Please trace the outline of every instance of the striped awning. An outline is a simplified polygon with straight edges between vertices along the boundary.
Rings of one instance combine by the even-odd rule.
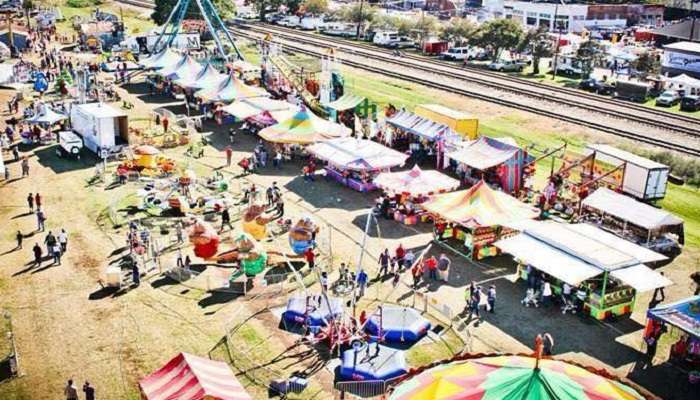
[[[365,100],[365,98],[360,96],[349,94],[347,94],[334,101],[325,105],[325,107],[339,111],[343,111],[353,109]]]
[[[180,353],[163,367],[141,380],[139,385],[146,400],[198,400],[207,398],[222,400],[252,400],[252,398],[236,378],[226,363],[184,353]]]

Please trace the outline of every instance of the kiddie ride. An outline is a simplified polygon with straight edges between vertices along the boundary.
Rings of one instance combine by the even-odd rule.
[[[146,145],[142,145],[134,148],[132,158],[121,163],[117,168],[117,174],[119,178],[127,177],[133,173],[143,176],[150,177],[167,176],[173,173],[176,167],[175,161],[161,154],[160,150],[152,146]]]

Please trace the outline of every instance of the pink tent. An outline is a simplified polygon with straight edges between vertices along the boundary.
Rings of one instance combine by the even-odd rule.
[[[437,171],[431,170],[422,170],[416,165],[411,170],[396,172],[385,172],[378,175],[373,181],[375,185],[389,193],[399,193],[414,196],[432,195],[438,193],[448,192],[456,189],[461,185],[459,181]]]
[[[226,363],[196,356],[185,353],[180,353],[161,368],[138,382],[144,399],[151,400],[201,400],[205,399],[218,400],[253,400],[236,378]]]

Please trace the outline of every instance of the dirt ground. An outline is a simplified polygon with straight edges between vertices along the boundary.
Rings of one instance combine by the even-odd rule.
[[[103,185],[90,185],[86,182],[93,174],[96,159],[86,154],[80,161],[59,159],[51,147],[21,148],[30,160],[30,177],[0,185],[0,217],[3,222],[0,238],[0,305],[11,312],[20,359],[22,377],[0,384],[0,399],[59,399],[66,380],[72,378],[80,384],[87,379],[95,385],[100,399],[138,399],[137,380],[181,351],[205,355],[217,345],[237,314],[251,311],[238,300],[174,284],[164,284],[160,276],[148,275],[139,287],[114,295],[101,289],[97,282],[106,266],[123,253],[123,233],[102,224],[105,208],[134,191],[133,183],[108,189]],[[524,309],[519,305],[523,286],[510,280],[515,265],[505,256],[478,265],[453,255],[453,268],[448,284],[426,284],[421,290],[461,311],[463,286],[472,280],[497,283],[499,294],[499,312],[479,324],[458,322],[460,331],[472,338],[468,351],[528,352],[537,333],[548,331],[556,337],[556,353],[563,357],[594,364],[628,376],[667,399],[689,399],[695,397],[677,369],[663,362],[662,353],[653,368],[642,370],[637,366],[641,356],[641,332],[648,296],[640,296],[634,317],[605,325],[562,314],[556,310]],[[289,163],[280,170],[264,169],[246,179],[266,187],[275,181],[282,187],[290,215],[312,214],[333,230],[331,245],[336,260],[356,260],[366,212],[376,195],[361,194],[322,179],[307,185],[298,175],[300,164]],[[38,269],[30,264],[33,243],[43,244],[45,234],[36,232],[35,214],[28,213],[25,199],[28,193],[42,193],[48,232],[65,228],[69,235],[68,251],[60,267],[47,263]],[[371,234],[366,250],[375,257],[385,247],[393,249],[400,243],[409,248],[421,248],[429,243],[431,235],[426,225],[410,227],[383,220]],[[225,164],[226,128],[208,124],[204,127],[212,143],[201,160],[185,159],[183,147],[167,150],[168,155],[191,164],[207,174]],[[662,269],[677,283],[666,292],[668,301],[687,297],[693,291],[687,278],[700,256],[698,249],[686,248],[683,255]],[[143,85],[133,85],[124,93],[136,106],[134,115],[144,115],[154,107],[182,108],[168,99],[148,96]],[[240,133],[234,146],[234,161],[250,153],[258,140]],[[289,337],[271,332],[270,348],[289,344]],[[15,249],[14,237],[18,229],[26,236],[23,249]],[[402,284],[390,300],[406,300],[408,291]],[[273,324],[269,316],[259,321],[258,330],[268,332]],[[19,163],[8,162],[14,178],[19,175]],[[229,177],[240,173],[239,167],[221,169]],[[374,286],[384,296],[388,291],[388,283]],[[4,104],[9,92],[0,92],[0,105]],[[164,263],[172,262],[172,252],[165,257]],[[547,121],[537,120],[531,123],[546,126]],[[265,391],[255,388],[256,397]]]

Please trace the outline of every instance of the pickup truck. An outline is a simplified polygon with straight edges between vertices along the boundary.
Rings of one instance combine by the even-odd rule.
[[[525,66],[525,63],[517,61],[509,60],[504,60],[500,61],[494,62],[488,65],[488,69],[501,72],[519,72],[523,70]]]

